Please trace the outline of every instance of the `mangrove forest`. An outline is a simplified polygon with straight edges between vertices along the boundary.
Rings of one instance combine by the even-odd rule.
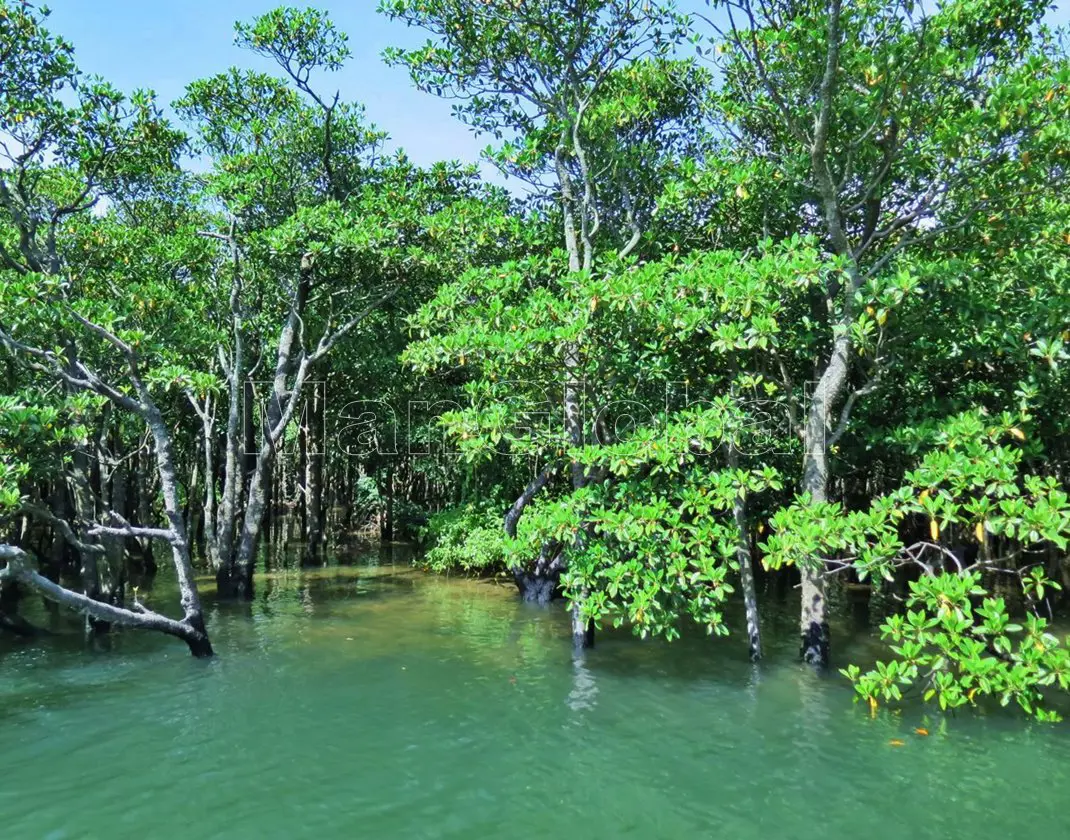
[[[5,837],[847,837],[1058,836],[1065,817],[1051,791],[1067,779],[1070,654],[1070,7],[1039,0],[328,0],[313,8],[201,2],[166,6],[0,0],[0,743],[12,781],[0,784]],[[81,37],[112,55],[123,85],[81,56]],[[483,151],[453,160],[451,137]]]

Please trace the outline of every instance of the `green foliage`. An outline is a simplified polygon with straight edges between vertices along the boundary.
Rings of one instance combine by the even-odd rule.
[[[569,552],[569,566],[561,579],[566,597],[581,604],[584,615],[595,621],[609,620],[617,627],[627,623],[637,635],[677,638],[682,619],[689,619],[712,634],[724,635],[728,632],[723,620],[723,603],[735,591],[729,577],[738,571],[738,531],[732,517],[735,501],[780,486],[774,470],[751,471],[710,470],[710,453],[672,450],[671,433],[658,448],[669,456],[629,479],[629,458],[620,451],[632,449],[631,445],[608,447],[600,456],[613,463],[609,481],[575,491],[564,500],[551,500],[535,505],[520,523],[518,538],[506,547],[511,554],[528,555],[549,543]]]
[[[310,8],[302,10],[291,7],[279,7],[255,19],[250,23],[237,23],[236,28],[236,43],[275,60],[288,71],[298,84],[306,84],[312,71],[317,69],[338,70],[351,55],[347,45],[348,37],[337,29],[324,12]]]
[[[804,498],[778,511],[769,521],[771,534],[762,546],[767,567],[834,561],[853,568],[859,576],[890,576],[892,566],[908,562],[919,565],[930,575],[950,564],[960,571],[962,564],[951,547],[973,543],[980,558],[979,565],[997,567],[1016,564],[1031,552],[1048,542],[1064,552],[1070,542],[1070,496],[1057,478],[1022,471],[1025,434],[1008,414],[993,422],[979,411],[956,416],[931,432],[931,444],[915,468],[905,473],[903,487],[873,500],[867,509],[847,510],[839,503],[816,504]]]
[[[482,575],[496,574],[504,571],[504,550],[505,536],[502,527],[500,510],[492,502],[471,503],[432,514],[426,525],[419,529],[419,541],[426,551],[418,561],[424,568],[438,573],[459,572]]]
[[[1061,641],[1049,631],[1049,621],[1033,613],[1026,615],[1024,625],[1012,621],[1003,597],[992,597],[981,583],[982,573],[976,571],[960,574],[927,575],[911,583],[905,613],[890,616],[881,626],[882,638],[888,641],[895,658],[878,662],[868,673],[853,665],[841,671],[854,685],[859,698],[875,709],[880,701],[901,701],[906,690],[917,687],[926,699],[935,701],[945,711],[994,697],[1003,707],[1013,701],[1027,713],[1043,721],[1060,721],[1060,713],[1046,706],[1050,689],[1070,690],[1070,640]],[[1028,578],[1031,591],[1042,596],[1046,589],[1060,588],[1035,567]]]

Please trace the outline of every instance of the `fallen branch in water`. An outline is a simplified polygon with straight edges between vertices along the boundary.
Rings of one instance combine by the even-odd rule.
[[[16,582],[60,605],[102,621],[117,625],[160,632],[179,638],[186,642],[194,656],[203,657],[212,656],[212,649],[203,626],[198,626],[188,617],[179,620],[151,611],[139,604],[137,612],[95,600],[86,595],[69,590],[43,576],[32,567],[29,556],[22,549],[12,545],[0,544],[0,560],[6,561],[6,566],[0,570],[0,585],[7,581]]]

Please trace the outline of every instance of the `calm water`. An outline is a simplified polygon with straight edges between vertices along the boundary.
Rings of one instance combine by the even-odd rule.
[[[0,831],[5,838],[516,838],[917,838],[1065,836],[1065,793],[1070,774],[1070,737],[1064,728],[1049,729],[1008,717],[927,720],[920,709],[870,719],[838,677],[821,679],[794,663],[789,614],[771,616],[766,629],[784,640],[758,671],[745,662],[741,640],[688,639],[666,646],[605,633],[582,665],[571,661],[564,613],[525,607],[498,585],[426,577],[376,555],[373,565],[275,573],[260,579],[254,605],[211,609],[210,628],[219,657],[210,663],[191,660],[180,643],[150,635],[126,634],[107,651],[86,652],[76,637],[29,644],[0,640]],[[913,734],[923,724],[933,732],[928,738]]]

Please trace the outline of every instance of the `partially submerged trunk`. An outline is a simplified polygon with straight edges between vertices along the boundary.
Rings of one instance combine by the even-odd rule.
[[[522,600],[526,602],[541,604],[550,604],[557,592],[560,574],[559,557],[560,553],[555,544],[546,544],[542,548],[534,569],[528,570],[519,565],[515,565],[510,569]],[[507,537],[515,539],[519,520],[525,508],[545,486],[554,474],[554,468],[548,467],[540,472],[527,486],[504,516],[503,526]]]
[[[524,602],[545,605],[549,604],[554,598],[559,586],[558,575],[522,572],[513,574],[521,598]]]
[[[749,654],[751,661],[756,662],[762,658],[762,651],[760,633],[759,613],[748,527],[747,527],[745,498],[737,494],[733,507],[733,513],[738,535],[737,552],[741,585],[744,600]]]
[[[752,662],[758,662],[762,656],[758,605],[747,515],[745,490],[741,487],[733,502],[733,517],[736,530],[736,554],[745,609],[749,655]],[[729,468],[734,471],[739,470],[739,439],[729,438],[727,445],[727,460]],[[737,389],[733,386],[733,398],[738,399]]]
[[[560,579],[564,566],[565,557],[561,545],[553,541],[543,544],[533,570],[513,569],[513,577],[522,598],[525,602],[547,605],[560,594]]]
[[[594,622],[584,617],[582,610],[583,599],[581,598],[573,603],[570,614],[571,620],[571,630],[573,649],[577,651],[593,648],[595,639],[595,629]]]
[[[127,578],[127,537],[115,535],[102,538],[106,549],[105,578],[103,584],[104,595],[110,603],[120,605],[124,604]],[[126,467],[123,462],[109,455],[107,464],[108,474],[106,507],[125,516],[128,505],[128,487]]]
[[[168,428],[155,404],[146,407],[144,418],[152,434],[155,446],[157,467],[165,513],[169,526],[168,540],[171,546],[173,562],[180,593],[180,601],[184,614],[180,625],[188,631],[182,637],[189,644],[191,652],[196,656],[212,656],[212,651],[204,624],[202,607],[194,578],[188,540],[179,500],[177,472],[175,466],[173,447]]]
[[[382,508],[380,513],[379,528],[380,539],[389,541],[394,539],[394,502],[395,498],[394,483],[394,469],[391,462],[387,467],[385,480],[380,481],[377,489],[382,500]]]
[[[565,421],[570,444],[574,447],[581,447],[584,442],[584,422],[582,412],[582,383],[576,381],[575,373],[580,368],[579,355],[579,347],[574,345],[567,349],[565,363],[567,380],[564,397]],[[594,646],[595,627],[593,622],[583,618],[583,608],[589,594],[585,587],[579,593],[574,593],[571,614],[573,648],[578,651]],[[578,462],[573,462],[570,467],[572,485],[575,490],[583,489],[588,479],[584,465]],[[574,548],[580,548],[586,535],[582,529],[576,538]]]

